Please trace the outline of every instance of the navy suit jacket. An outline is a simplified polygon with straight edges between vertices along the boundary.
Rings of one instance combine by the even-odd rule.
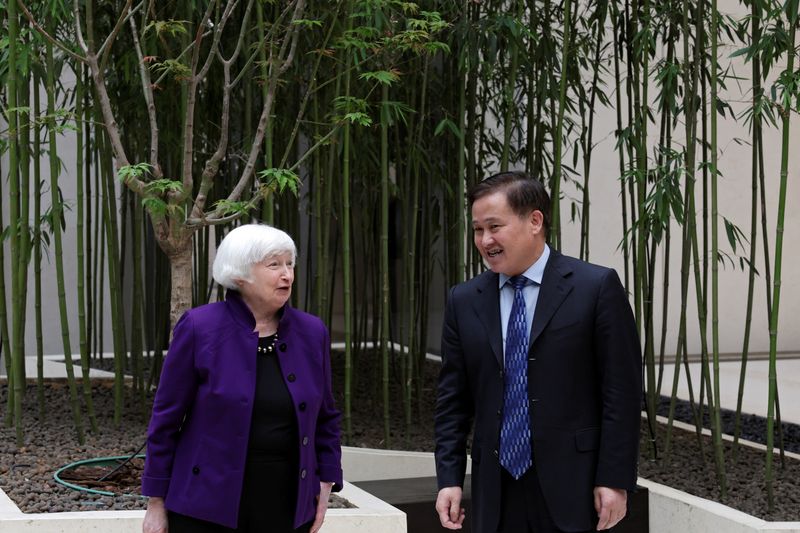
[[[237,524],[255,392],[258,333],[254,331],[255,319],[237,291],[228,290],[225,301],[209,304],[187,311],[175,326],[172,342],[164,364],[148,430],[146,461],[142,478],[142,495],[164,497],[166,509],[235,529]],[[315,496],[320,493],[320,480],[334,483],[334,492],[342,488],[339,412],[335,407],[331,390],[330,343],[327,329],[319,318],[287,306],[283,308],[278,330],[277,352],[283,377],[295,406],[298,425],[299,462],[295,527],[312,520],[316,510]]]
[[[556,525],[565,532],[594,530],[597,519],[593,504],[593,488],[601,486],[634,490],[636,483],[641,397],[641,350],[636,326],[625,291],[615,271],[565,256],[553,250],[545,269],[534,315],[529,346],[528,381],[534,462],[546,503]],[[488,271],[451,289],[446,307],[442,338],[442,359],[435,420],[438,487],[463,486],[466,464],[467,435],[475,424],[471,447],[472,467],[472,521],[475,533],[496,533],[501,509],[501,470],[498,454],[503,401],[503,353],[499,303],[498,274]]]

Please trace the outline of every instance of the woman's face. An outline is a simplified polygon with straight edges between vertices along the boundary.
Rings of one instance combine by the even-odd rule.
[[[251,267],[251,281],[241,280],[239,284],[239,289],[246,301],[252,305],[256,305],[269,312],[277,311],[286,303],[291,295],[292,285],[294,278],[294,263],[291,253],[284,253],[268,257]]]

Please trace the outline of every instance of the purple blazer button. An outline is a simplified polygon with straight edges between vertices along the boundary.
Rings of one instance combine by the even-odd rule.
[[[281,344],[280,342],[279,349],[280,351],[284,352],[287,350],[287,346],[286,343],[282,342]]]
[[[198,475],[200,472],[200,471],[199,467],[195,466],[192,468],[192,472],[194,475]]]
[[[287,376],[287,380],[290,382],[294,382],[296,379],[296,378],[295,374],[291,373]]]
[[[302,445],[305,446],[307,445],[309,440],[307,436],[304,436],[302,440]]]
[[[299,410],[301,411],[305,411],[307,406],[306,403],[307,402],[301,402],[298,406]]]
[[[301,479],[305,479],[307,474],[307,473],[306,469],[302,469],[300,475]]]

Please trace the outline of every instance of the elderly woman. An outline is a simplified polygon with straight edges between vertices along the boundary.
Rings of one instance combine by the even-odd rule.
[[[143,525],[144,533],[264,532],[279,533],[294,531],[315,533],[322,525],[330,492],[342,488],[339,418],[330,389],[329,333],[320,319],[291,307],[288,303],[292,288],[296,254],[295,242],[284,232],[266,225],[249,224],[231,230],[218,247],[213,267],[213,278],[227,289],[225,301],[205,305],[186,312],[175,326],[171,347],[165,360],[149,426],[145,467],[142,479],[142,494],[150,497]]]

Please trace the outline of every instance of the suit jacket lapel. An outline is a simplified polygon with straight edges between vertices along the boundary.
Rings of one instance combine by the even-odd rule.
[[[534,315],[529,344],[529,350],[533,345],[573,287],[568,278],[572,271],[564,262],[560,253],[551,249],[551,253],[544,272]]]
[[[503,360],[502,337],[500,314],[498,279],[498,275],[489,271],[482,274],[483,278],[476,288],[476,294],[472,302],[474,310],[478,317],[478,319],[485,329],[493,352],[501,368],[503,367]]]

